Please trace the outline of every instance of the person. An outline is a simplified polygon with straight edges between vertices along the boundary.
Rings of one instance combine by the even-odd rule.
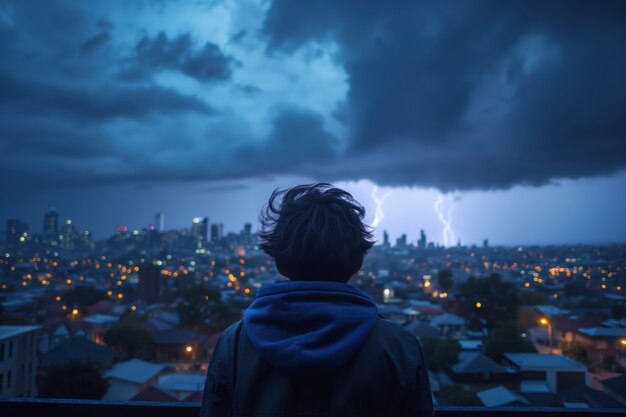
[[[399,325],[388,321],[378,314],[376,305],[370,296],[346,282],[361,269],[365,254],[373,244],[371,231],[363,222],[365,210],[349,193],[323,182],[273,192],[261,215],[260,247],[273,258],[278,272],[289,280],[259,288],[254,300],[242,318],[223,332],[213,352],[206,379],[200,417],[232,416],[433,416],[433,407],[430,386],[421,348],[416,337]]]

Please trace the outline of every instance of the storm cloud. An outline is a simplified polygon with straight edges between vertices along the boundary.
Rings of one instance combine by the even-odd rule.
[[[541,185],[556,179],[605,176],[626,168],[626,53],[626,8],[621,1],[476,2],[319,0],[307,3],[282,0],[268,2],[244,1],[228,6],[190,2],[171,6],[149,2],[37,2],[0,0],[0,176],[13,178],[13,188],[27,193],[33,186],[98,183],[221,180],[279,175],[301,175],[323,180],[371,180],[382,185],[432,186],[444,190],[507,188],[518,184]]]
[[[297,2],[275,0],[269,10],[264,26],[272,50],[294,51],[312,43],[333,39],[339,46],[338,59],[349,75],[350,85],[346,112],[353,132],[347,154],[361,163],[345,172],[353,178],[365,171],[372,180],[395,185],[416,184],[447,189],[500,188],[518,184],[543,184],[554,178],[606,175],[624,168],[626,161],[626,80],[626,56],[623,51],[626,34],[626,6],[620,1],[582,2],[414,2],[319,1],[308,6],[305,13]],[[383,169],[387,164],[376,160],[388,161],[396,169]]]

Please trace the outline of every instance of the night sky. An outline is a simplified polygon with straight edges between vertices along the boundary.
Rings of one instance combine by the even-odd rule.
[[[393,238],[404,232],[415,241],[422,226],[433,241],[444,242],[444,227],[434,208],[440,207],[444,222],[452,220],[447,242],[480,243],[487,237],[493,244],[606,243],[626,241],[626,4],[622,1],[392,1],[362,0],[112,1],[0,1],[0,231],[8,218],[19,218],[31,225],[31,233],[41,233],[43,212],[55,205],[62,217],[104,239],[120,224],[139,229],[153,222],[155,212],[165,213],[166,228],[189,226],[192,216],[207,215],[211,222],[223,222],[227,231],[240,231],[244,222],[253,222],[272,189],[313,181],[329,181],[345,188],[368,208],[368,222],[375,218],[374,196],[386,197],[376,236],[386,229]]]

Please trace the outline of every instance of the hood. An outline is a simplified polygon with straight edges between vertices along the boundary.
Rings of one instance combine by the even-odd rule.
[[[299,281],[297,282],[279,282],[259,289],[255,300],[247,310],[244,316],[244,324],[253,348],[266,360],[275,367],[290,373],[327,371],[342,366],[362,344],[372,329],[377,319],[377,307],[372,298],[360,290],[347,284],[319,281]]]

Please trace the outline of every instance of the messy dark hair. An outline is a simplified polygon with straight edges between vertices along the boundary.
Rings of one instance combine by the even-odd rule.
[[[260,220],[262,227],[260,235],[260,247],[275,260],[278,272],[292,280],[312,280],[346,282],[361,268],[364,256],[374,243],[371,228],[364,223],[365,209],[347,192],[326,183],[319,183],[298,186],[285,190],[275,190],[261,213]]]

